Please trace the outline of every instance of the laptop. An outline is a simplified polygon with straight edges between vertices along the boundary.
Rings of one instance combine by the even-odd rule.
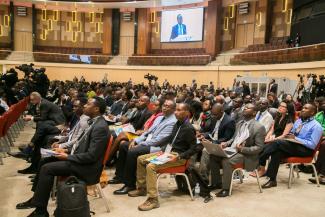
[[[214,144],[210,142],[202,142],[202,144],[206,149],[208,153],[214,155],[222,157],[229,158],[233,157],[237,153],[236,149],[232,148],[233,147],[228,147],[224,149],[218,144]]]

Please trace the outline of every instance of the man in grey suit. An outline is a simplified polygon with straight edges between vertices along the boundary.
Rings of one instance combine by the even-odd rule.
[[[168,139],[172,132],[173,128],[177,121],[174,113],[176,106],[175,102],[170,100],[166,100],[162,108],[163,115],[157,118],[147,132],[144,133],[139,137],[130,142],[126,142],[120,145],[119,150],[119,157],[117,162],[116,171],[116,177],[108,183],[113,184],[124,183],[124,186],[120,189],[115,191],[114,194],[119,195],[126,194],[130,191],[134,190],[136,186],[136,172],[137,160],[138,156],[155,152],[160,151],[162,146],[167,145]]]
[[[72,175],[76,176],[84,181],[89,185],[93,185],[98,182],[103,168],[103,160],[106,148],[107,148],[107,139],[110,137],[107,124],[105,120],[102,116],[106,109],[106,105],[104,99],[97,97],[95,97],[88,100],[88,102],[84,108],[84,114],[90,117],[90,126],[87,130],[72,147],[70,150],[65,150],[61,152],[57,152],[54,156],[59,160],[56,162],[48,163],[43,166],[40,171],[39,178],[33,197],[24,203],[17,204],[16,208],[21,209],[36,208],[35,211],[30,214],[29,217],[48,217],[47,206],[55,175],[56,176],[68,176]]]
[[[217,186],[222,181],[222,190],[215,196],[220,197],[225,197],[229,195],[229,190],[231,182],[231,178],[233,170],[234,170],[233,166],[236,164],[243,164],[245,170],[250,171],[254,170],[257,166],[259,161],[259,154],[263,149],[266,132],[264,126],[257,122],[255,118],[257,112],[257,108],[252,104],[247,104],[244,108],[243,114],[244,120],[239,122],[236,127],[236,130],[233,139],[226,142],[219,144],[224,148],[230,146],[236,149],[237,153],[233,156],[229,158],[225,158],[213,155],[210,155],[210,164],[212,180],[212,185]],[[236,143],[243,140],[241,138],[245,131],[247,132],[248,129],[249,137],[239,144]],[[221,179],[220,171],[221,165],[223,170],[223,175]]]

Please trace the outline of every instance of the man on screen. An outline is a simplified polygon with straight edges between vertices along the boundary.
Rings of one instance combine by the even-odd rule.
[[[176,38],[180,35],[185,35],[187,34],[186,30],[186,26],[187,25],[183,24],[183,19],[181,14],[178,14],[177,17],[177,24],[172,27],[172,31],[171,33],[170,40],[172,40]]]

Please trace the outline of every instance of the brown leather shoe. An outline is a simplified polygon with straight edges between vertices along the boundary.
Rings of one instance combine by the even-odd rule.
[[[128,192],[128,196],[130,197],[134,197],[145,196],[147,195],[146,190],[142,189],[138,189]]]
[[[154,198],[149,198],[142,204],[138,206],[138,209],[141,211],[147,211],[157,208],[161,207],[160,206],[158,199],[158,197]]]

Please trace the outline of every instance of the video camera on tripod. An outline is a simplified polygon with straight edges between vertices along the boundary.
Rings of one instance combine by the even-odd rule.
[[[20,70],[20,71],[24,72],[25,75],[24,76],[25,82],[27,86],[30,91],[29,92],[37,91],[38,92],[44,97],[46,96],[49,86],[49,80],[46,74],[45,73],[46,69],[45,68],[41,68],[37,69],[33,67],[35,65],[32,63],[28,64],[23,64],[15,67],[15,68]]]
[[[148,73],[149,74],[147,74],[143,77],[148,80],[150,85],[151,85],[151,83],[153,80],[156,81],[158,80],[158,77],[154,75],[152,75]]]

